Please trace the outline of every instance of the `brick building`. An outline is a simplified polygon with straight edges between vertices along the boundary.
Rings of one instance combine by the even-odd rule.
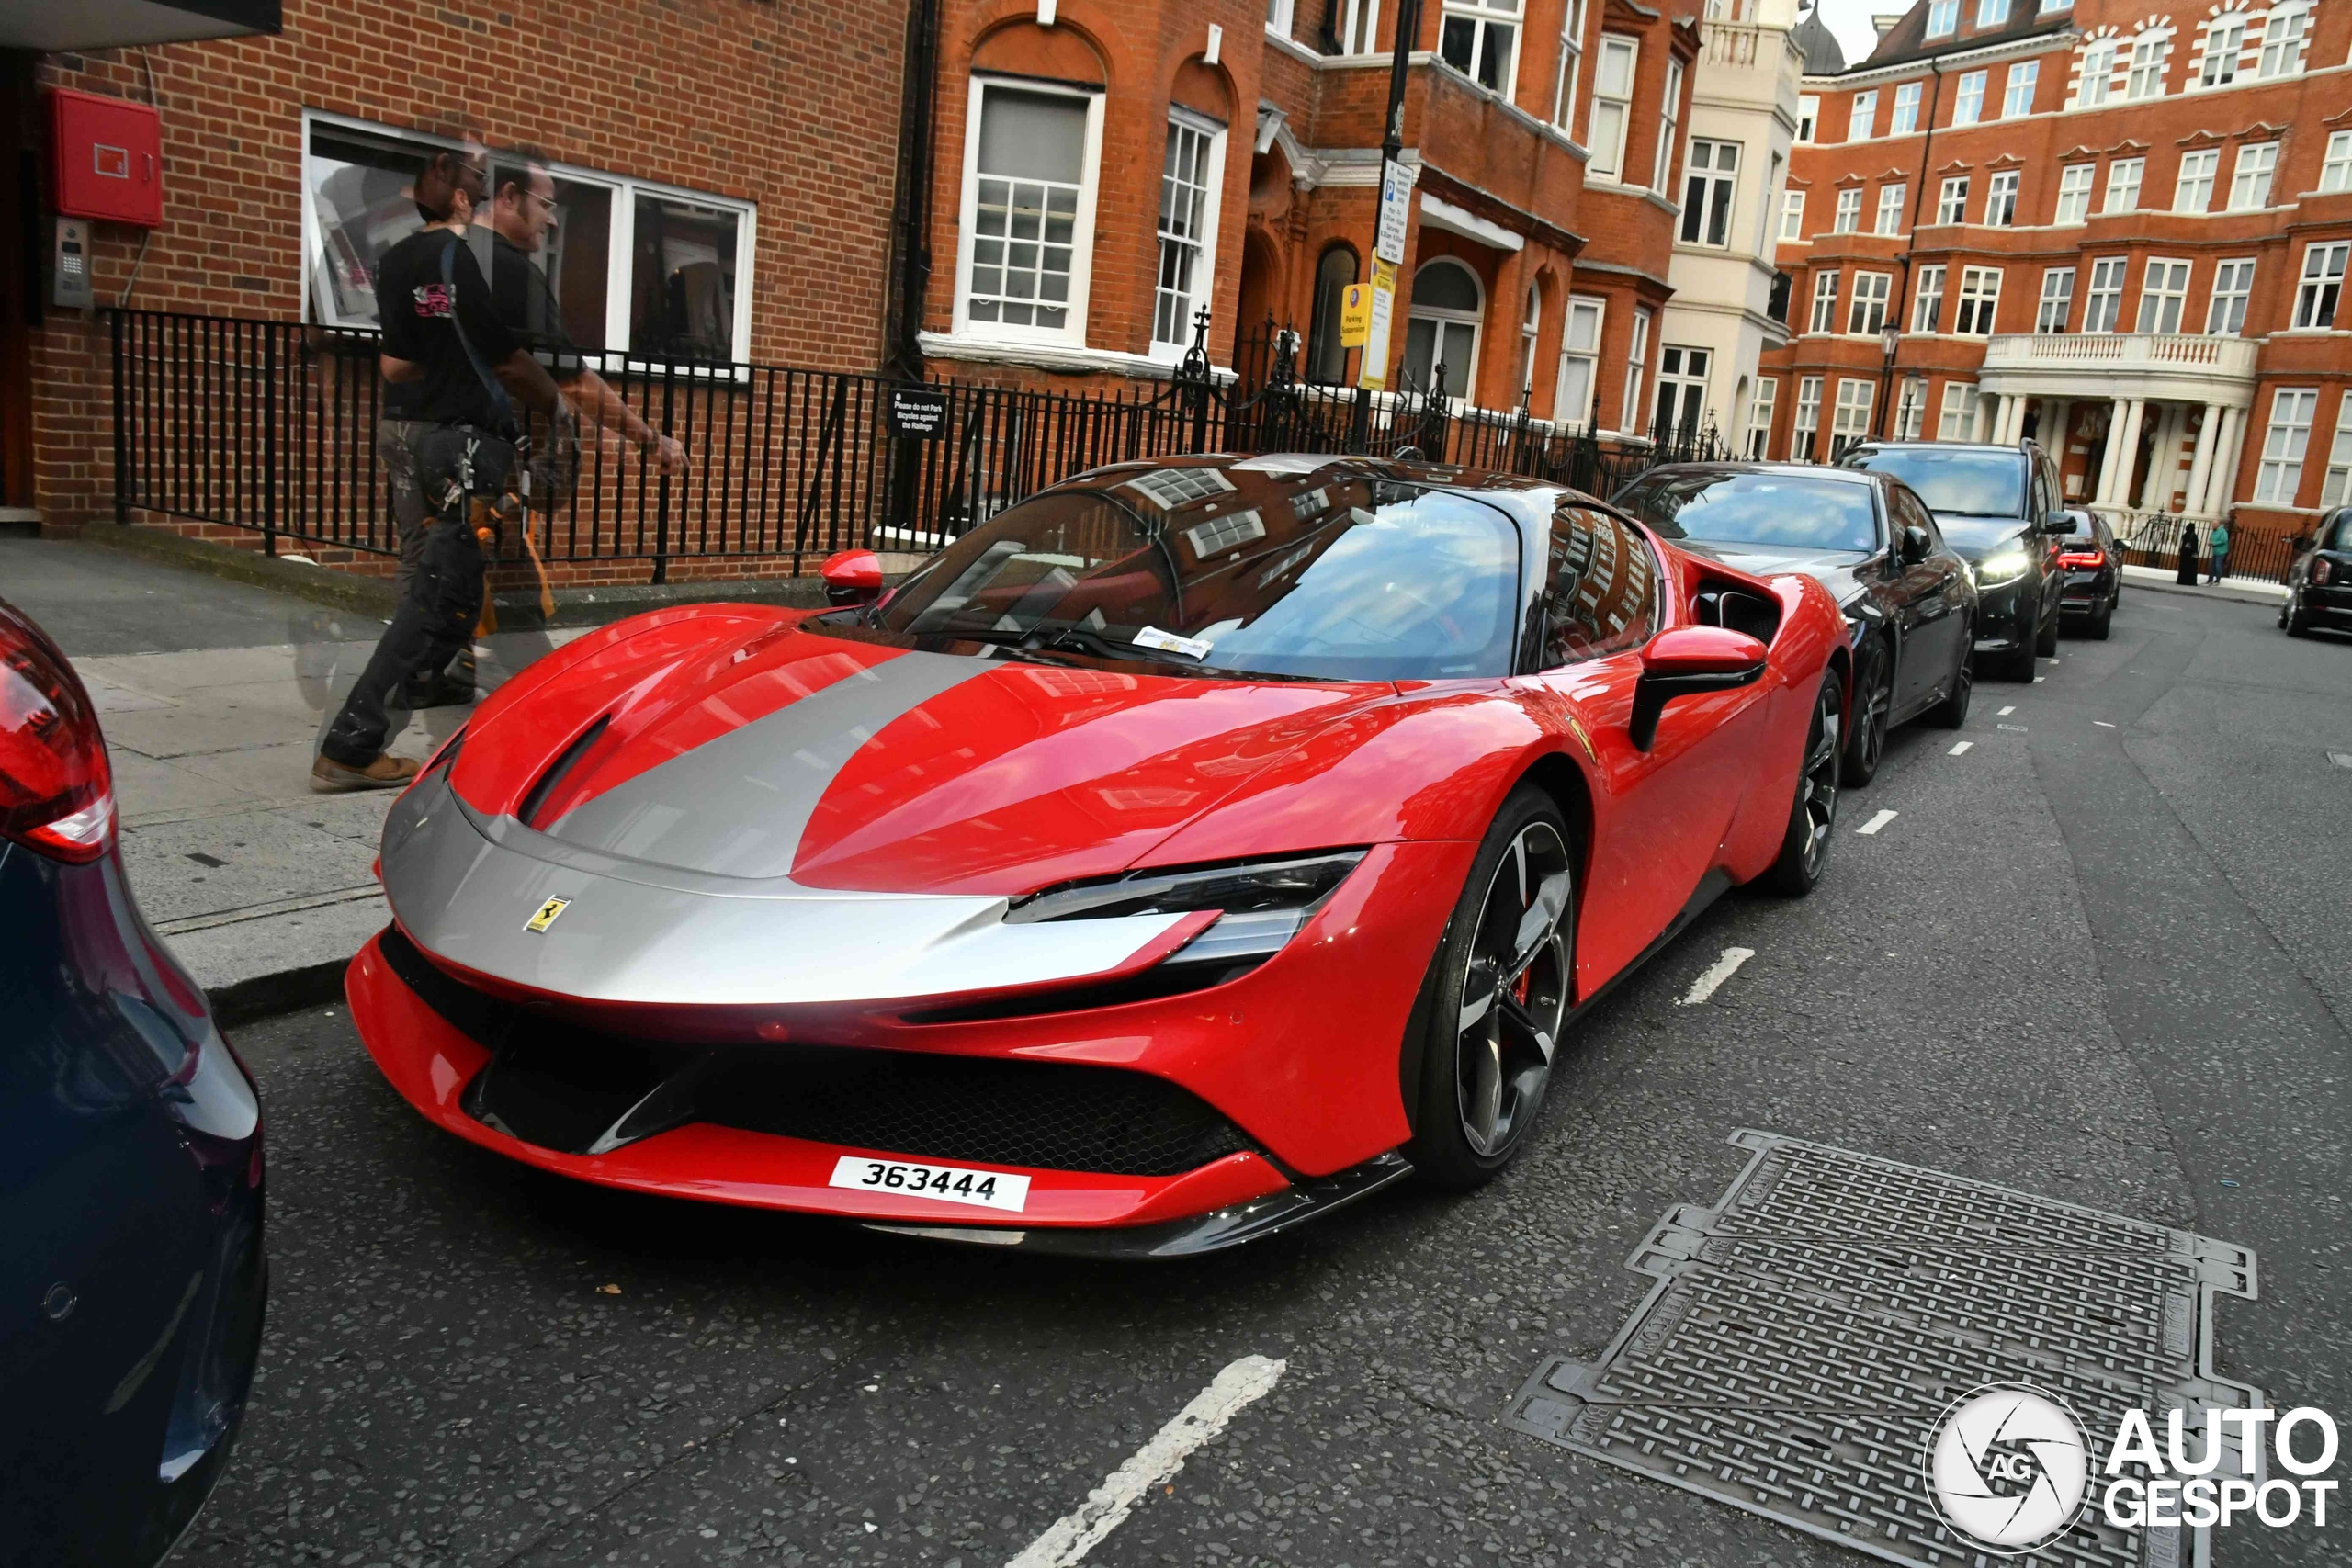
[[[1803,124],[1779,228],[1778,265],[1794,275],[1789,345],[1765,355],[1763,378],[1778,381],[1770,455],[1819,455],[1862,434],[2040,440],[2061,457],[2067,497],[2131,522],[2155,512],[2209,519],[2232,512],[2255,534],[2291,535],[2352,488],[2352,316],[2337,310],[2352,229],[2352,7],[2298,0],[2225,0],[2179,12],[2126,0],[1922,0],[1889,26],[1866,61],[1804,82]]]
[[[114,222],[92,225],[89,260],[97,309],[49,308],[45,254],[15,258],[35,321],[0,335],[1,503],[34,510],[51,527],[112,514],[107,305],[334,325],[373,325],[372,258],[417,224],[407,185],[428,153],[470,125],[493,150],[536,145],[555,162],[559,221],[546,258],[570,333],[585,347],[713,360],[761,360],[836,369],[871,369],[882,364],[908,13],[904,5],[808,10],[759,0],[680,0],[643,6],[561,0],[286,0],[277,33],[114,49],[0,48],[0,126],[18,161],[45,172],[39,212],[22,213],[23,187],[6,181],[12,236],[51,210],[46,180],[49,90],[66,89],[153,104],[161,118],[164,223],[151,231]]]
[[[1064,387],[1165,376],[1190,343],[1195,312],[1209,310],[1211,358],[1222,367],[1269,321],[1299,333],[1303,375],[1352,385],[1362,367],[1338,336],[1340,289],[1368,280],[1398,6],[1374,0],[946,0],[941,51],[930,285],[922,347],[935,372]],[[1619,431],[1646,428],[1653,417],[1683,151],[1701,37],[1696,17],[1623,0],[1426,0],[1410,55],[1403,103],[1403,160],[1417,175],[1389,355],[1420,386],[1443,364],[1448,392],[1467,404]]]

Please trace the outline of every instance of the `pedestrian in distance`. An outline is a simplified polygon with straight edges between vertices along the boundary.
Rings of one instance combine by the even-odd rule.
[[[2228,558],[2231,547],[2231,536],[2226,518],[2216,521],[2210,536],[2209,570],[2208,582],[2217,582],[2226,574]]]
[[[2183,518],[2179,538],[2177,581],[2179,584],[2193,586],[2198,581],[2199,539],[2197,527],[2193,521]]]

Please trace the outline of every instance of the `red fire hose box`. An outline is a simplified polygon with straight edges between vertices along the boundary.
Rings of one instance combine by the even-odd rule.
[[[153,107],[115,97],[58,88],[51,93],[54,198],[59,215],[124,222],[152,228],[163,223],[159,116]]]

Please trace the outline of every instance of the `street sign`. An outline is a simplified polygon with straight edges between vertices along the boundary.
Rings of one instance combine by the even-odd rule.
[[[1352,284],[1344,287],[1340,319],[1340,344],[1343,348],[1362,348],[1368,341],[1373,306],[1373,289],[1368,284]]]
[[[1396,276],[1396,265],[1376,256],[1374,263],[1368,322],[1360,371],[1359,386],[1375,391],[1385,389]]]
[[[1393,266],[1402,266],[1410,197],[1417,177],[1414,170],[1399,163],[1384,161],[1382,171],[1381,196],[1374,254]]]
[[[886,416],[888,434],[894,438],[935,441],[944,434],[947,418],[948,399],[945,391],[927,387],[890,387]]]

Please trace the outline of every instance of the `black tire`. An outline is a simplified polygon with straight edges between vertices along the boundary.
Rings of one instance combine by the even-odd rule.
[[[2053,657],[2058,653],[2061,615],[2053,609],[2037,627],[2034,644],[2034,652],[2042,657]]]
[[[1838,672],[1826,671],[1817,695],[1793,794],[1790,820],[1779,857],[1764,877],[1770,888],[1784,896],[1794,897],[1807,896],[1820,881],[1835,829],[1839,748],[1837,734],[1843,705],[1843,686]]]
[[[1995,671],[1999,678],[2014,682],[2031,682],[2036,672],[2036,654],[2033,643],[2020,636],[2018,648],[1999,656]]]
[[[1486,835],[1433,962],[1433,998],[1422,1044],[1417,1114],[1407,1156],[1424,1178],[1442,1188],[1463,1191],[1482,1185],[1506,1168],[1530,1140],[1559,1041],[1572,986],[1576,858],[1568,828],[1550,795],[1524,783],[1510,795]]]
[[[1884,755],[1894,682],[1894,660],[1884,639],[1871,637],[1858,650],[1853,712],[1846,728],[1841,782],[1846,788],[1864,786],[1873,778]]]
[[[2282,612],[2282,626],[2290,637],[2300,638],[2308,637],[2310,630],[2309,615],[2298,602],[2290,599],[2287,607]]]
[[[1973,671],[1968,649],[1972,635],[1971,628],[1963,624],[1961,635],[1962,654],[1956,661],[1953,675],[1954,683],[1943,700],[1925,716],[1935,727],[1957,730],[1964,726],[1969,713],[1973,692]]]
[[[2110,600],[2091,621],[2088,630],[2093,640],[2107,640],[2110,637],[2112,620],[2115,609],[2114,602]]]

